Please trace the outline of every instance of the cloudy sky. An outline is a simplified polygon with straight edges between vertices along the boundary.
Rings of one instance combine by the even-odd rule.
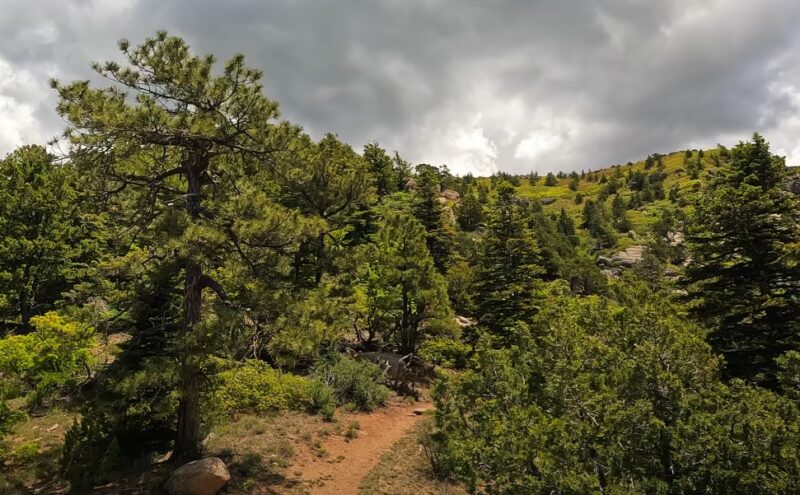
[[[115,41],[125,37],[136,43],[161,28],[186,38],[197,52],[214,53],[222,60],[239,51],[245,54],[250,64],[264,70],[268,95],[280,102],[284,118],[297,122],[315,137],[330,130],[358,148],[371,139],[415,162],[447,163],[454,172],[484,174],[497,170],[517,172],[586,169],[642,158],[649,153],[734,143],[758,129],[792,165],[800,162],[800,0],[133,0],[0,0],[0,156],[20,144],[47,141],[62,128],[47,79],[89,79],[89,61],[119,59]]]

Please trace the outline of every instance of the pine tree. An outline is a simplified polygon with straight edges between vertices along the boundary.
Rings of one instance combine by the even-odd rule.
[[[417,170],[417,191],[413,211],[414,215],[422,224],[427,232],[427,244],[436,267],[441,274],[445,273],[450,260],[453,241],[453,231],[444,224],[443,207],[439,200],[440,185],[438,172],[434,167],[427,165],[418,165]]]
[[[379,335],[384,341],[393,343],[400,352],[411,353],[416,351],[426,332],[433,333],[444,326],[451,314],[445,279],[436,269],[426,244],[426,231],[418,220],[408,214],[393,212],[385,218],[368,253],[369,262],[361,266],[357,278],[357,313],[361,315],[368,333],[367,341]]]
[[[364,146],[363,157],[367,162],[373,178],[377,195],[380,197],[390,194],[398,190],[398,186],[392,158],[376,142],[371,142]]]
[[[783,158],[770,154],[768,142],[755,133],[751,142],[741,142],[731,150],[729,165],[703,192],[691,223],[688,237],[692,260],[686,271],[685,283],[689,290],[693,314],[712,329],[709,340],[713,347],[725,356],[727,373],[730,377],[743,377],[774,386],[775,359],[787,351],[800,349],[798,322],[800,318],[800,273],[797,256],[800,233],[795,216],[798,204],[795,198],[782,189],[787,174]]]
[[[607,217],[606,211],[602,202],[598,201],[586,200],[582,213],[583,221],[583,228],[587,229],[591,235],[595,238],[601,247],[613,247],[616,243],[616,236],[613,229]]]
[[[456,211],[458,224],[463,231],[470,232],[476,230],[484,221],[483,206],[471,190],[465,193]]]
[[[626,213],[626,206],[624,201],[620,195],[616,194],[614,199],[612,202],[612,218],[616,229],[620,232],[629,232],[631,225]]]
[[[286,190],[285,204],[297,208],[306,215],[315,217],[321,220],[319,229],[311,243],[314,258],[313,271],[314,285],[319,285],[323,275],[330,262],[327,246],[329,238],[335,245],[340,242],[341,235],[358,223],[358,216],[374,202],[373,179],[369,172],[369,163],[354,152],[350,146],[340,141],[333,134],[328,134],[318,143],[313,143],[306,136],[291,160],[291,165],[279,181]]]
[[[576,233],[574,221],[570,215],[568,215],[564,207],[562,207],[557,221],[558,230],[563,234],[569,237],[575,236]]]
[[[175,347],[178,383],[173,456],[179,460],[199,457],[203,434],[200,401],[205,384],[204,369],[208,357],[223,347],[214,337],[226,334],[216,332],[204,301],[215,302],[212,311],[234,304],[222,283],[263,278],[275,263],[276,251],[292,246],[302,233],[300,217],[277,206],[268,195],[276,189],[269,176],[280,175],[292,146],[302,146],[297,126],[277,122],[278,105],[264,96],[260,72],[245,65],[243,56],[235,55],[218,74],[214,69],[214,56],[195,56],[184,41],[163,31],[134,48],[124,39],[119,45],[128,66],[112,62],[92,66],[103,78],[117,83],[112,87],[95,89],[85,80],[65,85],[52,81],[60,99],[57,110],[69,125],[64,134],[71,144],[71,161],[118,213],[122,228],[119,235],[134,233],[136,243],[151,251],[149,257],[161,263],[173,263],[182,270],[182,286],[169,289],[182,294],[180,304],[180,336]],[[203,296],[207,288],[217,296],[212,300]]]
[[[527,219],[524,210],[519,206],[513,187],[505,183],[501,183],[498,188],[498,195],[495,203],[492,207],[476,282],[475,299],[477,306],[477,313],[481,325],[502,339],[508,337],[511,329],[517,321],[527,321],[537,312],[536,295],[539,277],[543,271],[539,263],[539,249],[532,233],[526,223]]]
[[[0,314],[4,320],[2,324],[6,329],[28,332],[30,328],[30,318],[53,308],[54,303],[62,298],[62,294],[87,275],[87,265],[99,255],[97,218],[89,214],[87,205],[81,204],[74,170],[70,165],[59,166],[42,146],[26,146],[16,150],[0,161],[0,268]]]

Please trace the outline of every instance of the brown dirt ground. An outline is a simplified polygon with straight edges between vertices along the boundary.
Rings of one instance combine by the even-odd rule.
[[[359,426],[356,438],[349,439],[344,435],[331,436],[320,442],[319,447],[305,445],[300,448],[286,472],[295,474],[299,483],[297,488],[284,493],[302,493],[310,495],[335,494],[345,495],[358,493],[362,481],[371,470],[392,447],[414,428],[422,417],[413,411],[426,410],[431,407],[429,402],[405,403],[398,400],[388,406],[369,413],[346,414],[339,420],[346,424],[356,421]],[[320,457],[320,450],[324,455]]]

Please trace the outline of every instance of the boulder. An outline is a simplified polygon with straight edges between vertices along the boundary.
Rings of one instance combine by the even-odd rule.
[[[684,240],[684,234],[679,231],[675,232],[668,232],[666,237],[671,246],[678,246],[683,244]]]
[[[444,218],[446,223],[452,225],[456,224],[456,216],[452,208],[448,206],[445,206],[442,211],[443,218]]]
[[[637,246],[631,246],[624,250],[616,253],[611,257],[612,264],[616,266],[629,267],[642,259],[645,246],[635,245]]]
[[[230,479],[230,473],[222,460],[216,457],[209,457],[188,463],[175,470],[163,488],[171,495],[215,495]]]
[[[628,268],[632,267],[635,261],[629,257],[623,254],[618,253],[614,255],[611,259],[612,265],[621,267]]]
[[[444,189],[440,194],[440,196],[450,201],[452,201],[456,202],[460,200],[460,194],[456,191],[448,189]]]
[[[454,317],[454,319],[457,325],[462,328],[468,327],[472,326],[476,324],[476,321],[467,317],[459,315],[458,315]]]
[[[405,190],[408,191],[414,191],[417,189],[418,185],[416,180],[412,178],[410,178],[405,184]]]
[[[598,256],[596,261],[597,265],[602,266],[608,266],[612,264],[612,259],[605,256]]]
[[[556,202],[557,198],[552,197],[548,197],[546,198],[542,198],[539,202],[543,205],[548,205],[552,204]]]
[[[619,268],[613,268],[609,269],[604,269],[600,271],[608,278],[615,278],[619,277],[621,273],[621,269]]]

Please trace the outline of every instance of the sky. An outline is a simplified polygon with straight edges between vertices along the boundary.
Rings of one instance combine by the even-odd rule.
[[[266,95],[280,103],[283,118],[299,124],[316,139],[331,131],[358,149],[371,140],[415,163],[445,164],[456,174],[488,175],[499,170],[514,173],[591,169],[644,158],[649,153],[734,144],[758,130],[792,166],[800,163],[800,0],[138,0],[0,0],[0,157],[21,144],[46,143],[65,126],[54,111],[56,98],[47,81],[53,77],[63,81],[91,79],[90,61],[122,60],[115,43],[123,37],[135,44],[162,29],[186,39],[196,53],[213,53],[222,61],[241,51],[250,65],[264,70]]]

